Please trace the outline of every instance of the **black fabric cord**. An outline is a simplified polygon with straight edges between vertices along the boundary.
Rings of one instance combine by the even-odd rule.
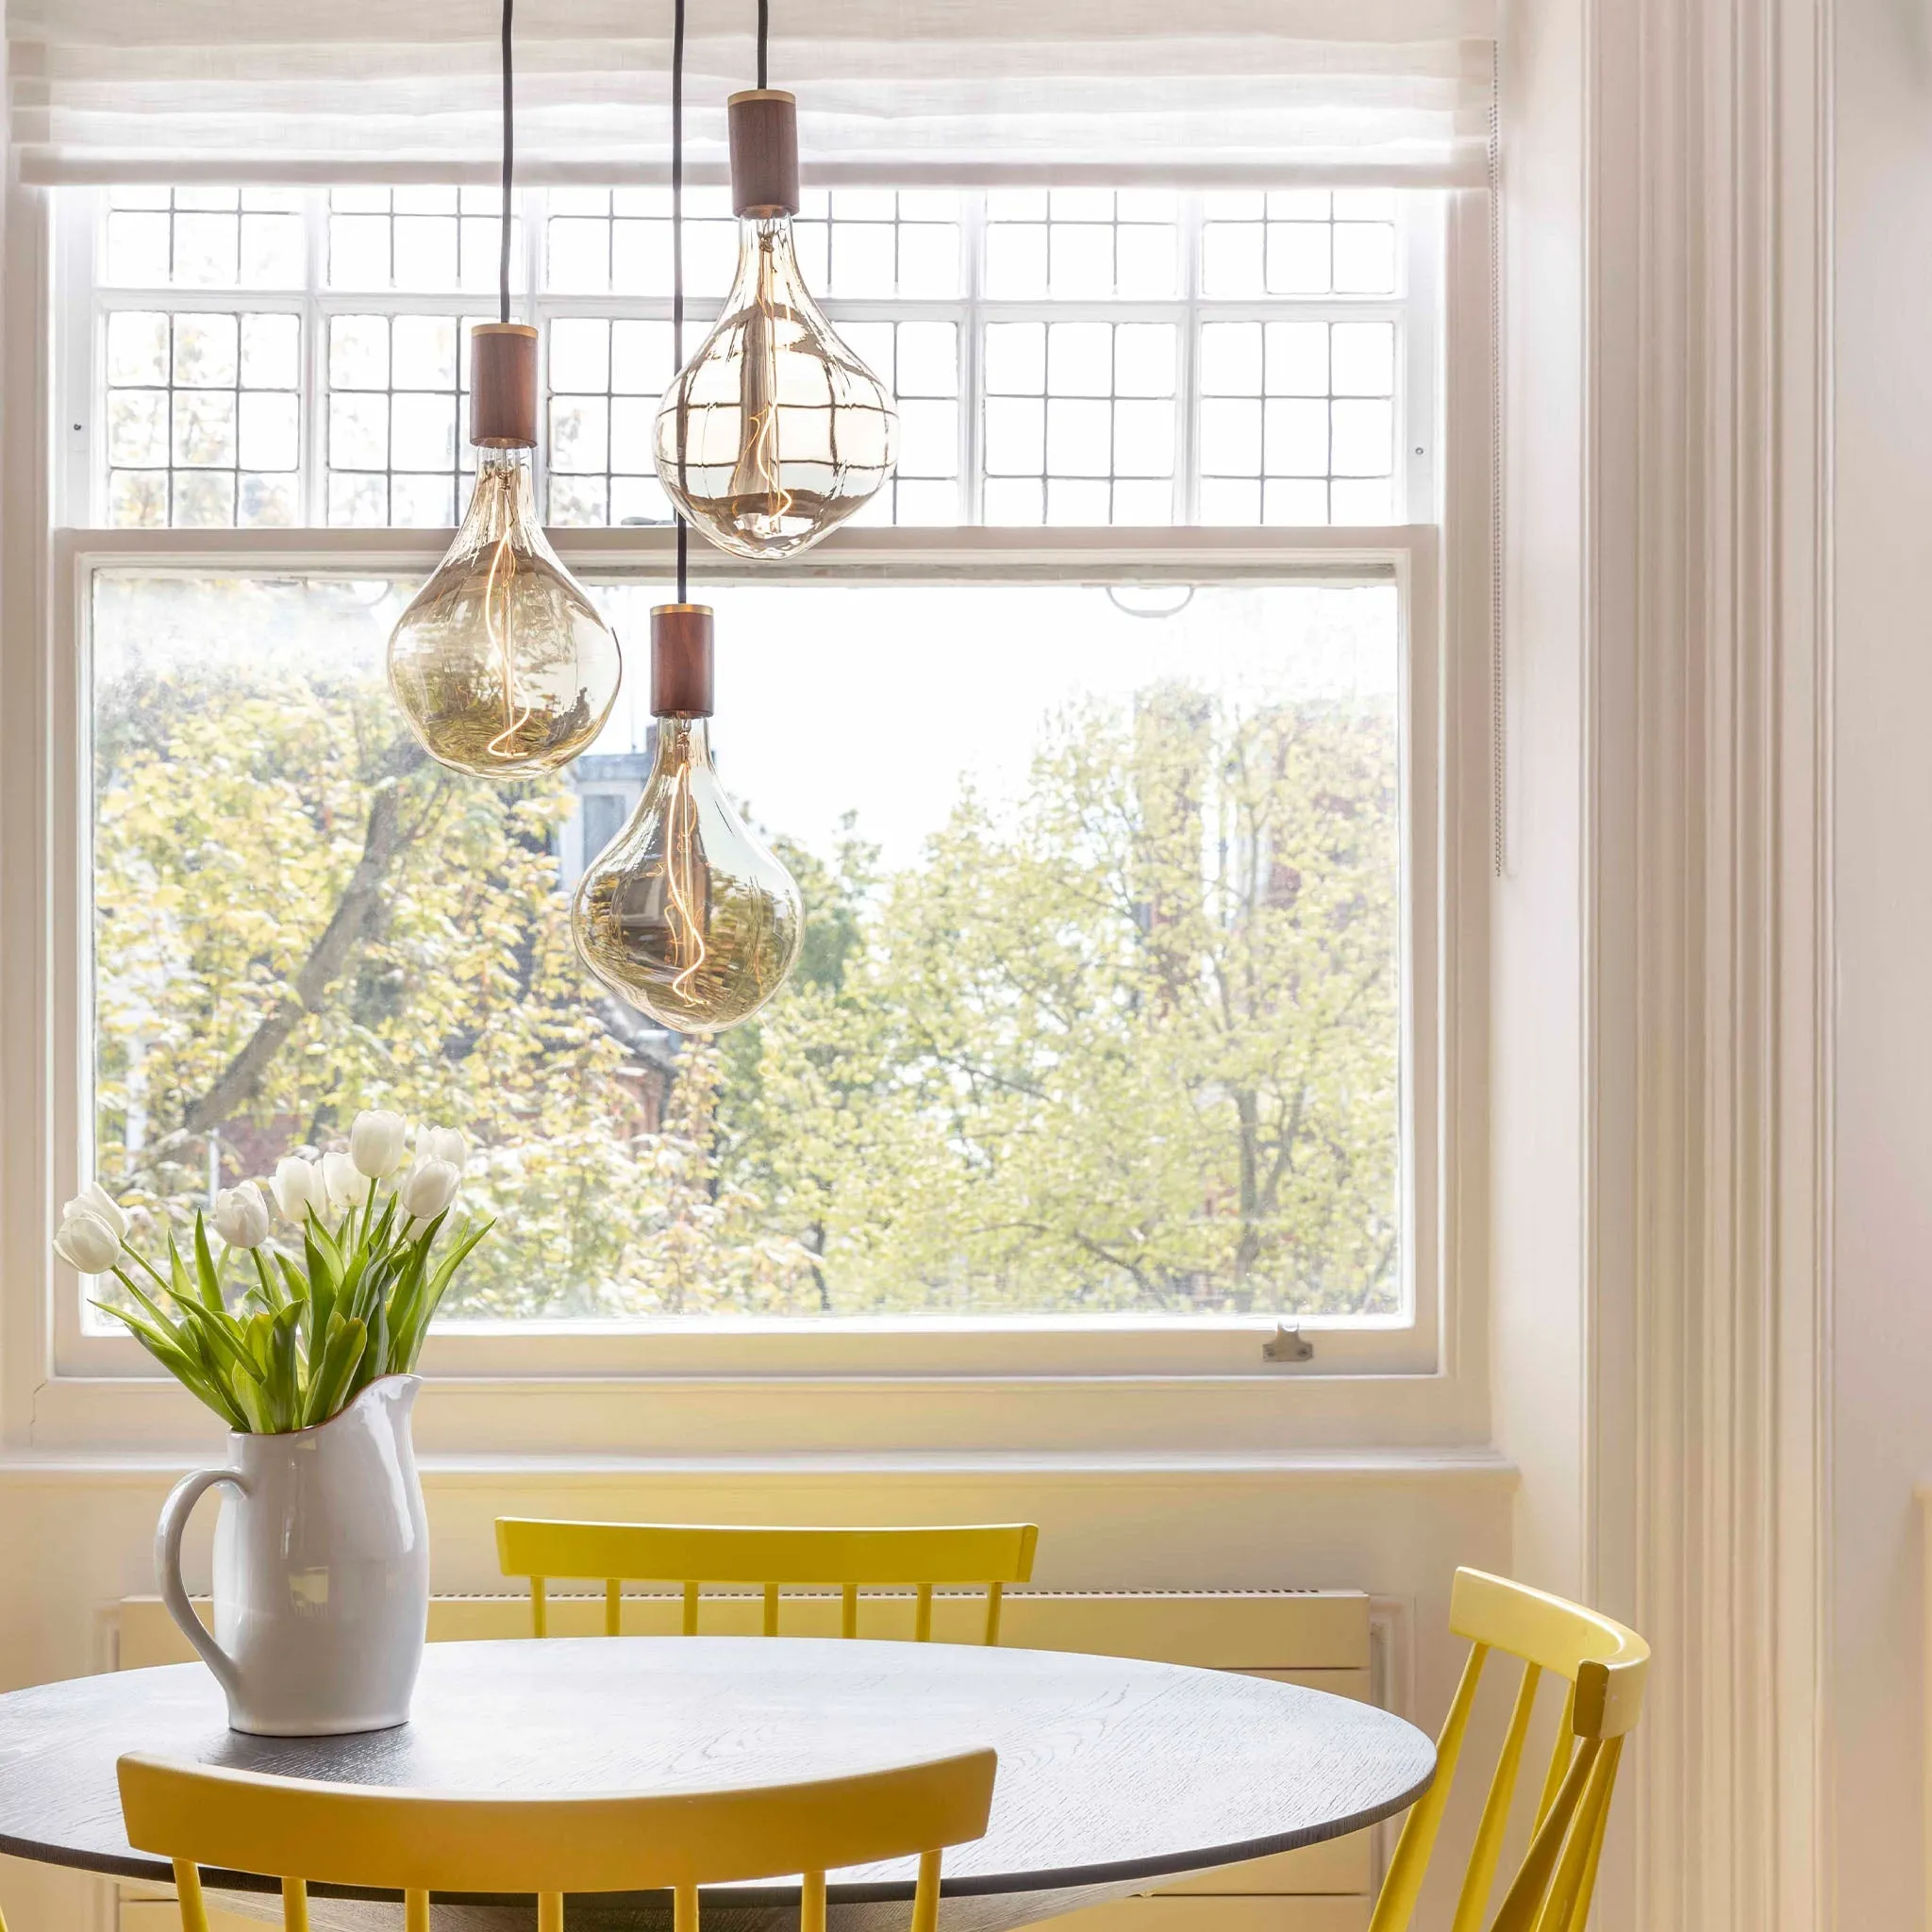
[[[687,0],[674,0],[674,26],[672,62],[672,151],[671,173],[672,205],[674,363],[680,373],[684,367],[684,286],[682,237],[683,158],[683,74]],[[676,530],[676,603],[688,602],[688,526],[681,512],[675,512]],[[680,465],[684,454],[680,436]]]
[[[513,168],[514,158],[512,34],[513,0],[503,0],[501,33],[502,106],[502,196],[500,247],[500,322],[508,324],[510,319],[510,264]]]
[[[761,91],[768,89],[768,51],[770,18],[770,0],[758,0],[757,45],[757,88]]]

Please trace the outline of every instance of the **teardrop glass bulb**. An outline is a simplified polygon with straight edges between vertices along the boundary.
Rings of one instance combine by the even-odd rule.
[[[751,1018],[782,986],[797,958],[803,933],[803,907],[797,886],[781,862],[745,825],[723,791],[712,759],[708,736],[710,614],[698,606],[654,611],[654,691],[702,691],[696,699],[666,701],[658,716],[654,763],[629,823],[586,870],[573,900],[573,933],[579,954],[602,984],[658,1023],[679,1032],[725,1030]],[[702,650],[664,671],[664,631],[681,625],[688,634],[702,632]]]
[[[655,459],[661,483],[683,513],[708,540],[728,552],[750,558],[792,555],[810,546],[868,502],[892,474],[897,424],[890,394],[876,375],[841,341],[807,289],[796,258],[791,215],[779,209],[761,209],[741,220],[738,271],[721,320],[665,393],[655,423]]]
[[[391,691],[413,734],[439,763],[471,774],[509,780],[558,770],[591,746],[609,715],[622,681],[618,641],[550,546],[535,512],[529,451],[522,447],[479,449],[475,485],[464,522],[439,567],[405,610],[390,639],[388,659]]]

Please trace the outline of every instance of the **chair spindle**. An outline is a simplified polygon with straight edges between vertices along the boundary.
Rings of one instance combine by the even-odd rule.
[[[1429,1789],[1410,1810],[1402,1829],[1371,1921],[1370,1932],[1392,1932],[1408,1923],[1421,1890],[1447,1800],[1471,1711],[1490,1646],[1479,1641],[1471,1649],[1439,1741],[1437,1770]]]
[[[1544,1783],[1534,1824],[1540,1827],[1557,1798],[1569,1769],[1574,1742],[1574,1732],[1575,1692],[1574,1683],[1567,1686],[1563,1707],[1552,1748]]]
[[[1525,1662],[1504,1746],[1484,1807],[1451,1932],[1480,1932],[1494,1877],[1515,1792],[1524,1741],[1541,1674],[1541,1666]]]
[[[1494,1921],[1491,1932],[1537,1932],[1566,1840],[1603,1750],[1603,1740],[1580,1740],[1555,1804],[1537,1829],[1530,1847]]]

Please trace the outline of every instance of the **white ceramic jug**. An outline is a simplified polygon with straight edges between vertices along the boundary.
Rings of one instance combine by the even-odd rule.
[[[408,1423],[421,1379],[396,1374],[376,1380],[332,1420],[288,1434],[230,1434],[228,1466],[193,1471],[167,1497],[157,1528],[156,1556],[158,1586],[170,1612],[225,1689],[232,1729],[269,1736],[317,1736],[381,1729],[406,1723],[425,1640],[428,1598],[428,1550],[425,1517]],[[214,1634],[210,1636],[194,1612],[180,1574],[180,1545],[188,1519],[201,1494],[225,1485],[214,1542]]]

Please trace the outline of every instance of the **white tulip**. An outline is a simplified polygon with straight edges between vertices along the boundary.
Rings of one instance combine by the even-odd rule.
[[[96,1275],[112,1271],[119,1257],[120,1242],[112,1228],[93,1212],[85,1208],[66,1213],[53,1245],[61,1258],[82,1274]]]
[[[323,1178],[330,1206],[339,1212],[365,1200],[373,1191],[374,1181],[360,1173],[349,1153],[328,1152],[322,1158]]]
[[[217,1232],[229,1247],[246,1250],[257,1247],[269,1236],[270,1210],[258,1184],[251,1180],[217,1192],[212,1219]]]
[[[359,1112],[352,1124],[349,1140],[350,1154],[357,1170],[373,1180],[385,1177],[399,1169],[407,1158],[407,1123],[402,1115],[387,1108]]]
[[[119,1242],[125,1236],[128,1224],[124,1210],[98,1182],[93,1182],[62,1208],[62,1221],[81,1213],[90,1214],[107,1225]]]
[[[431,1161],[442,1161],[453,1165],[460,1174],[466,1166],[468,1147],[464,1135],[458,1129],[419,1127],[416,1137],[416,1156],[419,1165]]]
[[[399,1186],[398,1198],[403,1210],[417,1221],[427,1222],[443,1212],[455,1196],[461,1177],[458,1167],[447,1159],[433,1158],[419,1162]]]
[[[328,1197],[319,1164],[291,1155],[278,1160],[271,1186],[277,1205],[285,1219],[300,1224],[310,1207],[319,1214],[327,1210]]]

